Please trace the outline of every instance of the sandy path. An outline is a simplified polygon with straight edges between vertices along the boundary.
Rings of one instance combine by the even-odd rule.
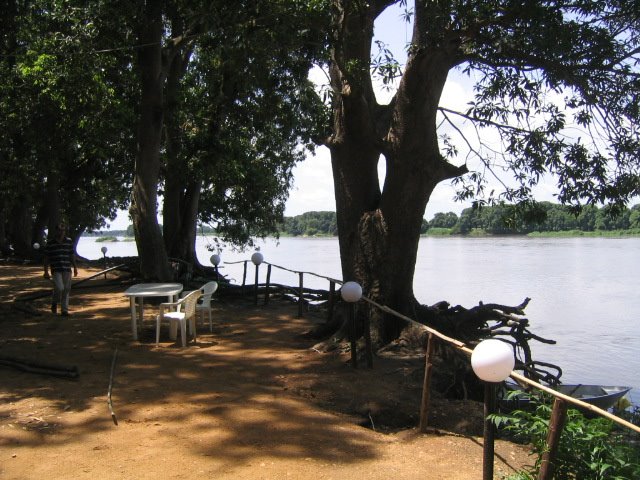
[[[315,353],[300,336],[314,320],[295,318],[296,308],[276,301],[266,307],[218,302],[215,313],[216,325],[213,333],[200,326],[198,343],[183,349],[167,339],[164,331],[160,347],[153,345],[154,328],[148,320],[140,342],[132,342],[127,298],[122,295],[123,286],[73,291],[72,317],[64,318],[48,313],[46,298],[32,303],[42,315],[31,316],[12,310],[9,302],[2,304],[0,354],[79,367],[80,377],[76,380],[40,376],[0,367],[0,479],[139,479],[154,478],[279,479],[479,479],[482,474],[482,438],[445,433],[421,435],[414,428],[386,434],[356,425],[358,419],[345,410],[339,391],[320,391],[327,385],[318,381],[323,372],[332,372],[336,389],[353,389],[349,395],[371,398],[386,394],[371,380],[384,374],[384,364],[369,372],[354,372],[342,358]],[[48,286],[37,268],[2,265],[0,269],[0,290],[7,301],[16,293]],[[528,459],[521,448],[505,442],[497,442],[496,477]],[[119,425],[114,426],[106,402],[111,363],[116,345],[118,353],[112,399]],[[145,310],[151,319],[153,307]]]

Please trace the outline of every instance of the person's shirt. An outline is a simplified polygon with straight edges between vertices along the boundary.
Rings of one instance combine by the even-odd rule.
[[[49,239],[45,248],[46,253],[50,267],[52,272],[59,272],[70,271],[72,270],[74,250],[71,238],[64,238],[60,243],[55,239]]]

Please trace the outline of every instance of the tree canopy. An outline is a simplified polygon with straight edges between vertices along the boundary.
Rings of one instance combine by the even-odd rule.
[[[77,8],[72,2],[27,2],[9,1],[3,14],[4,24],[0,68],[2,72],[0,108],[0,161],[5,172],[0,209],[5,217],[20,218],[7,233],[18,252],[26,255],[33,241],[39,238],[45,225],[55,223],[62,218],[70,224],[73,232],[104,226],[105,219],[114,218],[117,210],[125,205],[132,171],[133,148],[131,128],[123,128],[132,118],[131,91],[126,80],[127,72],[122,66],[123,60],[119,54],[103,55],[98,52],[113,41],[105,26],[106,18],[94,17],[95,10]]]
[[[11,0],[3,20],[2,82],[2,163],[7,174],[0,214],[24,219],[6,239],[15,245],[17,233],[28,232],[21,240],[23,254],[28,253],[33,240],[39,238],[48,224],[63,216],[75,232],[99,228],[132,198],[137,241],[149,278],[167,275],[166,253],[193,262],[197,222],[211,223],[225,240],[244,245],[255,237],[275,232],[282,215],[294,164],[302,159],[325,121],[326,112],[306,76],[311,65],[326,47],[323,2],[207,2],[151,1],[143,5],[129,2],[51,2]],[[157,221],[158,195],[164,196],[162,236]]]
[[[523,4],[500,0],[464,2],[383,1],[361,2],[334,0],[330,69],[331,83],[332,131],[325,142],[331,151],[343,277],[357,280],[379,301],[408,314],[414,314],[413,276],[422,218],[436,184],[451,179],[458,188],[459,199],[473,199],[479,203],[506,201],[519,204],[533,215],[540,211],[534,200],[534,188],[543,178],[555,178],[560,201],[577,209],[583,204],[607,204],[617,210],[640,193],[640,174],[638,124],[640,117],[640,77],[637,63],[640,58],[638,29],[640,10],[636,2],[600,1],[530,1]],[[405,65],[373,51],[374,22],[384,10],[396,4],[403,5],[413,28]],[[442,91],[452,71],[462,72],[473,85],[474,99],[467,109],[450,109]],[[402,326],[391,318],[373,322],[381,344],[397,336]],[[388,105],[378,103],[373,85],[376,74],[388,85],[398,85]],[[381,186],[377,172],[379,159],[386,163],[386,176]],[[499,186],[487,189],[490,178]]]
[[[543,179],[555,178],[560,200],[570,206],[610,204],[613,213],[638,194],[638,6],[633,2],[484,2],[328,1],[188,2],[155,0],[143,3],[9,0],[2,19],[0,162],[4,168],[0,213],[13,219],[10,240],[26,249],[56,217],[65,216],[76,231],[99,227],[133,196],[133,212],[140,251],[163,252],[189,259],[197,221],[211,223],[230,240],[242,243],[275,230],[283,211],[294,163],[304,158],[303,147],[322,142],[331,150],[344,278],[357,278],[394,304],[410,304],[413,266],[425,209],[435,185],[451,178],[459,188],[459,199],[473,199],[480,204],[506,201],[522,204],[533,217],[544,210],[533,202],[534,187]],[[372,42],[376,18],[387,8],[402,5],[413,29],[404,66],[383,51],[376,53]],[[454,110],[441,93],[452,71],[463,73],[474,86],[474,99],[467,109]],[[306,76],[313,63],[326,64],[331,77],[327,108],[323,109]],[[398,88],[388,105],[378,103],[373,86],[376,77]],[[146,262],[150,276],[164,275],[152,266],[167,256],[151,254]],[[164,197],[162,234],[156,218],[158,194]],[[381,157],[387,166],[384,185],[380,185],[377,167]],[[392,251],[403,253],[396,261],[378,262]],[[452,220],[443,215],[437,222],[447,226]],[[487,188],[492,177],[502,188]]]

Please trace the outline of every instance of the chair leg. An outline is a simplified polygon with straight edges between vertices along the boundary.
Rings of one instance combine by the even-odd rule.
[[[177,321],[175,320],[171,320],[170,325],[170,339],[172,340],[176,340],[177,338],[177,326],[178,328]]]
[[[197,320],[195,314],[193,317],[189,319],[189,329],[192,330],[193,335],[194,343],[196,343],[197,337],[197,332],[196,334],[197,327],[196,322],[197,324]]]
[[[180,321],[181,336],[182,346],[185,347],[186,347],[186,318],[184,321]]]
[[[156,318],[156,346],[160,345],[159,344],[160,328],[161,322],[160,315],[157,315]]]

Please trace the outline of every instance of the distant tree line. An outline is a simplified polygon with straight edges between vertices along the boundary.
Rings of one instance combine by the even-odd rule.
[[[443,227],[451,229],[451,233],[458,234],[468,234],[476,231],[492,234],[526,234],[534,232],[557,232],[578,231],[589,232],[640,229],[640,205],[636,205],[630,209],[626,208],[615,210],[609,207],[599,208],[593,205],[586,206],[578,211],[573,210],[569,207],[548,202],[541,202],[524,209],[509,205],[502,205],[486,206],[479,208],[468,208],[462,211],[460,216],[452,226],[451,219],[456,215],[451,213],[435,216],[429,223],[429,228]]]
[[[279,230],[282,235],[299,236],[338,236],[337,230],[336,213],[331,211],[312,211],[291,217],[284,217],[284,221],[280,226]]]
[[[455,212],[436,213],[430,221],[422,220],[421,235],[438,230],[453,234],[485,233],[490,234],[525,234],[533,232],[602,231],[627,230],[640,230],[640,204],[615,212],[607,207],[585,206],[578,212],[573,211],[569,207],[549,202],[541,202],[529,208],[524,208],[503,204],[490,206],[472,207],[463,210],[459,217]],[[337,236],[336,212],[327,211],[312,211],[299,215],[285,218],[279,229],[282,235],[299,236]]]

